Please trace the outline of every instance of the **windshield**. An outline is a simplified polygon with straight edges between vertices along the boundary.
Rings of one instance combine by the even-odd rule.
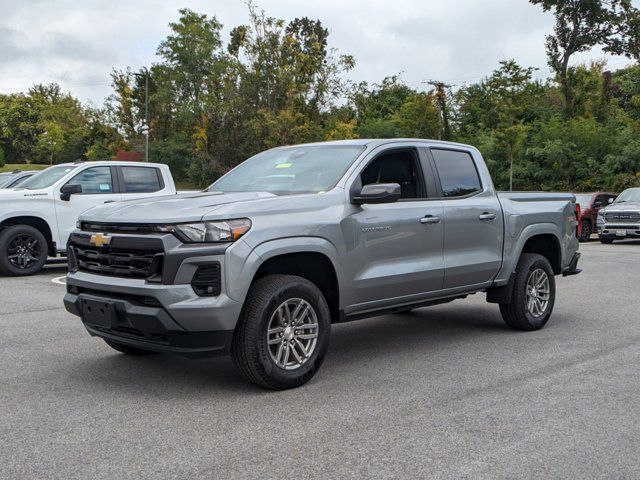
[[[0,173],[0,187],[2,187],[6,184],[9,183],[14,174],[11,173]]]
[[[576,194],[576,201],[580,206],[582,210],[588,209],[590,207],[591,203],[592,195],[582,194]]]
[[[616,199],[613,203],[640,203],[640,188],[631,188],[633,189],[628,189],[622,192]]]
[[[250,158],[222,177],[208,188],[208,191],[233,192],[266,191],[276,194],[319,193],[332,189],[351,164],[360,154],[364,150],[364,146],[342,145],[325,145],[323,146],[302,146],[281,148],[267,151]]]
[[[36,174],[23,182],[19,187],[31,190],[46,188],[54,184],[68,173],[76,168],[76,166],[65,165],[61,166],[50,167]]]

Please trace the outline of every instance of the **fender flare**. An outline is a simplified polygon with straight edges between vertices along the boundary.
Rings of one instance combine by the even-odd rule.
[[[331,263],[335,272],[339,290],[342,290],[341,264],[338,251],[334,244],[324,238],[309,236],[295,236],[265,241],[252,248],[247,245],[244,250],[245,260],[237,271],[226,271],[230,281],[227,285],[228,295],[236,301],[244,301],[255,276],[262,264],[268,260],[277,256],[298,253],[318,253],[324,255]],[[237,283],[235,279],[241,279]]]

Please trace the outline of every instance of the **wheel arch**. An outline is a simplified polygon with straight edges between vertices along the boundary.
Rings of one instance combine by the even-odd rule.
[[[517,258],[519,259],[523,253],[534,253],[544,256],[549,262],[555,275],[559,275],[562,271],[562,253],[560,241],[556,235],[551,233],[546,233],[544,234],[537,234],[529,237],[524,244]]]
[[[18,225],[27,225],[37,229],[41,232],[47,241],[48,251],[49,255],[55,256],[56,250],[51,229],[47,221],[40,217],[29,215],[24,215],[22,216],[17,216],[4,219],[0,224],[0,231],[8,227]]]
[[[250,285],[260,278],[270,274],[288,274],[302,277],[314,283],[325,296],[331,313],[332,321],[338,321],[340,317],[340,300],[341,282],[337,251],[333,245],[326,240],[315,237],[304,237],[274,240],[264,243],[255,248],[249,258],[253,258],[251,265],[250,272],[244,271],[245,278],[251,278],[251,282],[246,284],[246,289],[241,296],[245,298]]]
[[[507,281],[499,284],[497,286],[487,289],[487,301],[491,303],[506,303],[510,300],[515,278],[515,271],[519,261],[523,253],[534,253],[544,256],[549,262],[555,275],[562,274],[562,252],[561,243],[556,233],[550,228],[543,228],[539,225],[533,225],[523,231],[520,241],[513,250],[513,254],[509,260],[503,267],[503,271],[507,273]],[[505,276],[502,272],[498,276]]]

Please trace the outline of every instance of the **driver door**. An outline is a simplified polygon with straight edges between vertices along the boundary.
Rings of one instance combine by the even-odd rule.
[[[417,148],[403,148],[383,151],[363,168],[354,187],[360,190],[364,185],[379,183],[398,183],[401,187],[401,199],[393,203],[355,205],[349,219],[353,233],[353,250],[348,253],[353,288],[352,311],[372,309],[420,299],[427,292],[433,292],[442,289],[444,274],[443,240],[444,236],[444,215],[442,202],[428,198],[422,162],[427,160]]]
[[[82,193],[74,194],[67,200],[62,200],[59,188],[55,195],[55,206],[59,236],[57,240],[59,248],[66,245],[69,235],[76,227],[77,219],[81,213],[91,208],[107,202],[119,201],[123,197],[117,191],[115,180],[115,167],[107,166],[97,166],[86,168],[79,172],[63,185],[81,185]]]

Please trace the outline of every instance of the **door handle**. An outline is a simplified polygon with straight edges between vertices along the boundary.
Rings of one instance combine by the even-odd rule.
[[[488,221],[493,220],[496,218],[496,214],[487,212],[485,212],[478,216],[481,221]]]
[[[441,220],[440,217],[429,215],[426,216],[420,219],[420,223],[425,224],[435,224],[440,223]]]

